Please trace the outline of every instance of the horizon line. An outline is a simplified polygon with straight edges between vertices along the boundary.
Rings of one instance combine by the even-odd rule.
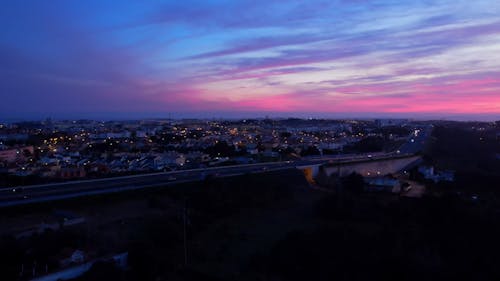
[[[419,114],[403,113],[381,113],[375,112],[355,113],[355,112],[347,114],[345,112],[341,113],[311,112],[248,112],[210,112],[205,112],[103,112],[59,113],[46,114],[44,113],[35,113],[21,114],[24,116],[0,116],[0,122],[17,122],[42,121],[49,118],[53,120],[61,121],[72,120],[116,121],[152,120],[154,119],[175,120],[189,119],[210,120],[231,120],[254,119],[288,119],[292,118],[305,119],[346,120],[399,119],[406,119],[414,121],[451,121],[474,122],[491,122],[500,121],[500,114],[473,114],[467,113],[463,114],[457,113],[439,114],[423,113]]]

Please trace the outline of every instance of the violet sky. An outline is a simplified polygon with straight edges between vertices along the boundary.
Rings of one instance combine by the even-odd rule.
[[[235,117],[252,116],[389,117],[480,119],[500,119],[500,0],[449,0],[431,1],[372,0],[288,1],[281,0],[151,1],[60,0],[38,1],[11,0],[2,2],[0,13],[1,34],[0,39],[0,118],[71,117],[169,117]]]

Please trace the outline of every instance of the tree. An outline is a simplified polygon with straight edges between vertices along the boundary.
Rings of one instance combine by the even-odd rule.
[[[219,141],[214,145],[210,147],[209,147],[204,151],[207,153],[212,157],[223,156],[221,157],[234,156],[235,154],[235,150],[234,146],[231,146],[226,143],[228,142],[223,141]]]
[[[352,147],[355,150],[361,152],[373,152],[382,151],[382,150],[384,146],[384,139],[380,137],[367,137],[354,144]]]
[[[316,146],[308,146],[307,149],[303,150],[302,150],[301,154],[302,156],[315,155],[320,155],[320,152]]]
[[[342,178],[342,187],[346,190],[350,191],[356,194],[358,194],[362,192],[364,187],[364,181],[363,176],[357,173],[353,172],[348,176]]]

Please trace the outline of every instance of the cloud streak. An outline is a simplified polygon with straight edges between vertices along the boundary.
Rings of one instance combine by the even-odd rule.
[[[0,13],[0,24],[9,27],[0,38],[0,92],[5,93],[0,108],[3,116],[21,116],[31,113],[41,116],[79,112],[139,113],[172,111],[197,113],[223,111],[246,112],[274,112],[293,114],[297,112],[348,113],[356,112],[362,115],[434,116],[441,113],[472,115],[486,114],[500,119],[500,72],[500,22],[496,16],[500,11],[500,4],[493,0],[464,1],[439,0],[432,3],[417,1],[409,3],[388,0],[358,1],[215,1],[169,1],[148,5],[125,1],[118,6],[100,1],[81,2],[53,1],[49,3],[33,2],[31,6],[8,2]]]

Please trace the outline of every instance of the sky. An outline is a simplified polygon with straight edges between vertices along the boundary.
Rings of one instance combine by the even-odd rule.
[[[431,0],[419,1],[383,0],[340,0],[318,1],[249,0],[153,1],[60,0],[40,1],[15,0],[2,2],[0,12],[0,118],[58,118],[225,117],[280,116],[354,118],[377,117],[392,117],[491,120],[500,119],[500,3],[496,0]]]

